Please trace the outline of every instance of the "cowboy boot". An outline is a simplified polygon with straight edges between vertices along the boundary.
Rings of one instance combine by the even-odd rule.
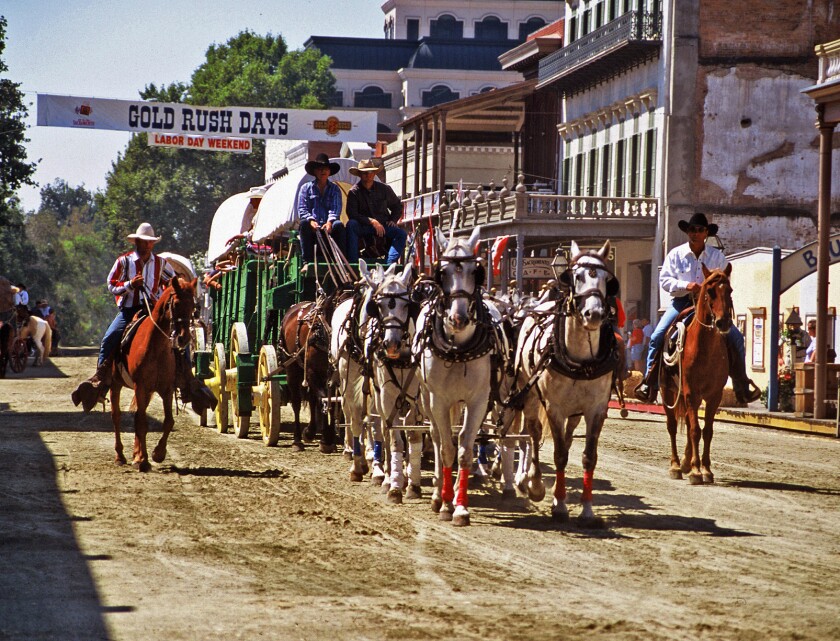
[[[633,391],[634,396],[637,400],[648,403],[655,402],[658,391],[658,379],[659,359],[657,354],[650,369],[645,375],[640,384]]]
[[[76,390],[71,394],[71,398],[77,407],[81,402],[84,413],[90,412],[101,400],[104,400],[106,392],[110,388],[112,381],[111,371],[112,367],[112,360],[109,358],[98,366],[94,375],[89,379],[80,383]]]
[[[746,404],[756,401],[761,397],[761,391],[757,386],[747,375],[744,361],[733,346],[727,343],[727,349],[729,360],[729,374],[732,381],[734,393],[738,402]]]

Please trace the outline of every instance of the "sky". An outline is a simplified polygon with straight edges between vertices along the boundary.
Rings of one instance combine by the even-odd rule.
[[[22,188],[18,193],[26,211],[39,208],[40,188],[60,177],[73,187],[83,184],[90,191],[104,190],[106,175],[129,141],[130,133],[40,126],[35,125],[37,93],[47,93],[88,97],[139,100],[139,93],[147,84],[167,85],[173,82],[189,82],[193,71],[205,61],[205,52],[211,44],[223,44],[243,30],[283,36],[290,50],[301,48],[310,35],[382,37],[382,0],[336,0],[331,3],[297,0],[1,0],[0,12],[7,20],[5,50],[2,55],[8,69],[5,76],[19,84],[29,111],[26,149],[29,162],[39,161],[34,178],[39,186]]]

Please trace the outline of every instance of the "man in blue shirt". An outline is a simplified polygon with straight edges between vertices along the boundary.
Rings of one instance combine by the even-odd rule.
[[[668,329],[684,309],[693,305],[693,296],[698,293],[704,280],[702,265],[709,269],[725,269],[728,263],[722,251],[715,247],[706,245],[706,238],[717,234],[718,225],[709,223],[703,213],[695,213],[688,221],[682,220],[678,222],[679,228],[688,235],[688,242],[673,248],[667,255],[659,276],[660,287],[672,295],[672,299],[651,335],[647,353],[645,377],[633,393],[636,398],[648,402],[655,400],[658,388],[658,358]],[[729,351],[730,375],[738,402],[751,402],[760,398],[760,391],[746,375],[744,337],[734,323],[727,334],[727,344]]]
[[[342,198],[340,188],[328,179],[340,170],[339,163],[330,162],[327,154],[321,153],[313,160],[306,163],[305,169],[308,174],[315,176],[313,180],[301,186],[297,200],[297,209],[300,225],[300,237],[303,260],[307,263],[314,262],[314,250],[316,243],[316,234],[320,232],[328,234],[333,238],[341,251],[345,254],[345,227],[340,218],[342,207]],[[321,256],[322,261],[328,258]]]

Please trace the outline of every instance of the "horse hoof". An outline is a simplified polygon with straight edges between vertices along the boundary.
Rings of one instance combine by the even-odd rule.
[[[669,473],[670,478],[675,480],[679,480],[683,479],[683,475],[681,470],[679,469],[671,469],[670,468]]]
[[[383,475],[375,474],[371,476],[371,484],[375,486],[381,486],[385,479],[385,475]]]
[[[705,473],[703,474],[702,475],[702,479],[704,484],[714,484],[714,475],[710,473]]]
[[[620,417],[623,418],[627,418],[629,415],[629,411],[626,409],[621,409],[620,412]]]
[[[445,522],[449,522],[453,520],[453,515],[451,511],[443,509],[438,512],[439,520]]]
[[[536,486],[528,483],[527,493],[530,500],[534,502],[538,502],[542,501],[545,497],[545,489],[544,485]]]
[[[409,484],[406,493],[406,499],[417,499],[421,498],[421,489],[419,485]]]
[[[387,502],[395,505],[402,504],[403,500],[403,496],[402,491],[396,488],[390,488],[387,493]]]
[[[159,452],[156,448],[153,453],[152,458],[155,463],[161,463],[165,460],[166,454],[166,450]]]
[[[452,516],[452,522],[453,526],[462,527],[470,525],[470,516],[468,512],[459,514]]]
[[[433,512],[439,513],[442,507],[442,500],[438,497],[434,497],[431,501],[430,505]]]
[[[147,461],[143,461],[141,462],[135,462],[133,466],[138,471],[143,473],[151,471],[151,464]]]
[[[125,458],[126,457],[116,457],[114,463],[115,461],[115,465],[120,466],[124,466],[127,462]]]
[[[692,485],[702,485],[704,480],[702,474],[691,473],[693,474],[689,474],[689,483]]]
[[[517,493],[515,489],[510,488],[502,490],[502,500],[513,500],[517,498]]]
[[[582,529],[602,529],[606,526],[603,518],[596,516],[584,516],[582,515],[578,517],[577,522],[578,527]]]
[[[353,455],[352,451],[348,450],[343,451],[343,456],[345,460],[352,461],[353,459]]]
[[[360,473],[355,471],[351,471],[349,475],[350,481],[359,483],[363,481],[363,474]]]
[[[299,452],[303,452],[305,448],[304,447],[303,443],[299,442],[294,442],[291,447],[292,451]]]
[[[320,443],[319,447],[319,451],[323,454],[331,454],[337,452],[336,446],[333,444]]]

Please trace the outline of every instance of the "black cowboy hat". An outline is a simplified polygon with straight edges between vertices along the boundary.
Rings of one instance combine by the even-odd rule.
[[[708,230],[708,236],[715,236],[717,233],[719,228],[717,224],[709,224],[705,214],[697,212],[693,214],[688,221],[682,220],[678,222],[679,229],[687,233],[689,228],[693,226],[704,227]]]
[[[320,153],[312,160],[308,161],[305,165],[305,170],[308,174],[313,175],[316,169],[322,167],[329,167],[331,176],[334,175],[340,171],[340,165],[334,162],[330,162],[329,157],[324,153]]]

